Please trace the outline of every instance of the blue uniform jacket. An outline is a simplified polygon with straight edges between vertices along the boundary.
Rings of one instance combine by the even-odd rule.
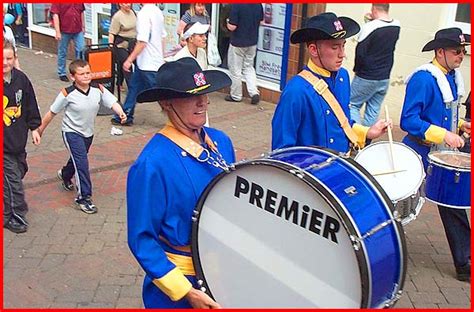
[[[432,141],[438,138],[433,133],[439,133],[439,127],[450,131],[451,123],[451,110],[447,108],[435,78],[429,71],[418,71],[412,76],[407,85],[405,98],[401,115],[400,127],[410,135],[422,140]],[[403,143],[409,146],[422,156],[425,169],[427,165],[427,156],[430,151],[430,147],[416,142],[408,137],[408,135],[403,138]],[[446,74],[454,99],[457,100],[457,89],[454,78],[454,70]]]
[[[303,78],[297,75],[290,80],[282,93],[274,115],[272,121],[272,150],[294,146],[318,146],[327,147],[340,152],[347,152],[349,149],[349,141],[330,107],[324,99],[316,92],[311,84]],[[319,78],[324,80],[328,85],[330,90],[336,98],[341,106],[347,118],[350,120],[349,104],[350,96],[350,79],[347,71],[343,68],[327,77],[318,74],[312,69],[315,65],[310,64],[304,68],[310,71]],[[354,121],[350,121],[351,127]]]
[[[176,250],[168,246],[189,246],[191,242],[191,228],[193,211],[202,192],[213,178],[223,170],[206,163],[201,163],[191,156],[183,152],[183,150],[162,134],[156,134],[148,143],[136,161],[129,170],[127,184],[128,243],[132,252],[146,273],[143,291],[143,296],[145,307],[152,308],[163,307],[170,307],[170,300],[179,301],[191,286],[184,275],[193,275],[192,263],[189,252]],[[223,132],[206,127],[206,131],[228,164],[235,162],[234,150],[231,141]],[[159,238],[160,236],[169,242],[165,243]]]

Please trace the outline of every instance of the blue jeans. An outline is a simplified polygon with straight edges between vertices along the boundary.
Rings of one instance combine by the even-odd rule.
[[[57,62],[58,67],[57,71],[59,76],[66,76],[66,63],[67,53],[69,41],[73,40],[75,49],[75,58],[77,59],[81,58],[81,54],[83,50],[85,45],[84,36],[83,32],[75,33],[74,34],[66,33],[61,32],[61,39],[58,44],[58,64]]]
[[[147,89],[153,88],[156,86],[157,76],[157,71],[148,71],[140,70],[136,65],[134,71],[130,80],[130,84],[128,86],[128,91],[126,99],[123,108],[124,111],[127,115],[127,122],[133,121],[134,111],[136,103],[136,99],[138,94]],[[115,120],[120,121],[120,119],[117,115],[113,115]]]
[[[387,92],[389,84],[389,79],[383,80],[368,80],[361,78],[356,75],[351,84],[351,90],[350,107],[351,119],[360,124],[367,126],[371,126],[377,121],[381,105]],[[361,120],[360,111],[364,103],[366,103],[365,112],[363,117]]]
[[[92,193],[92,185],[90,177],[88,157],[88,153],[93,140],[93,136],[87,138],[75,132],[63,132],[63,140],[70,153],[70,157],[66,165],[62,169],[62,174],[63,180],[67,181],[72,179],[75,175],[78,194],[77,198],[80,199],[91,197]]]

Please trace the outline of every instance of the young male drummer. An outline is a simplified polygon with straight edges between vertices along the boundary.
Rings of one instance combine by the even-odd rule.
[[[136,161],[129,170],[127,184],[128,241],[130,249],[146,273],[143,288],[143,299],[145,308],[218,308],[221,306],[200,290],[196,280],[190,249],[191,231],[193,211],[201,194],[212,179],[235,161],[234,149],[228,136],[221,131],[211,128],[204,127],[208,102],[208,93],[230,86],[231,80],[225,73],[215,70],[202,70],[194,58],[186,57],[174,62],[165,63],[158,71],[156,88],[143,91],[137,98],[138,102],[147,102],[158,101],[170,121],[147,144]]]
[[[313,145],[327,147],[340,152],[348,152],[350,144],[363,146],[366,139],[373,139],[382,135],[387,129],[389,122],[380,120],[369,128],[350,121],[349,103],[350,97],[350,82],[347,70],[341,67],[345,54],[345,45],[346,39],[358,33],[360,29],[359,25],[353,20],[347,17],[338,17],[333,13],[322,13],[309,19],[305,27],[294,32],[290,39],[292,43],[306,43],[310,58],[308,63],[300,73],[289,81],[281,96],[272,121],[272,149],[296,146],[306,146]]]
[[[441,148],[446,145],[452,148],[461,148],[464,144],[464,140],[455,133],[458,128],[467,133],[471,132],[471,122],[453,120],[451,107],[456,104],[463,92],[463,81],[459,71],[455,69],[460,67],[466,53],[465,46],[470,43],[470,35],[464,35],[459,28],[440,29],[435,35],[434,39],[429,42],[423,47],[422,52],[434,50],[434,58],[430,63],[421,66],[409,77],[400,122],[401,128],[408,133],[402,141],[415,150],[422,156],[424,165],[426,170],[428,153],[432,150]],[[452,255],[458,280],[470,282],[470,227],[465,210],[448,208],[439,205],[438,207]],[[457,189],[453,186],[453,197]]]

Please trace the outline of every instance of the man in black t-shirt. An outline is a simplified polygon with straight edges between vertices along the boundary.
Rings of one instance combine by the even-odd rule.
[[[232,4],[230,12],[230,16],[227,22],[227,27],[231,33],[230,44],[228,52],[228,65],[232,82],[230,94],[224,100],[232,102],[240,102],[242,99],[242,76],[244,76],[248,92],[251,97],[251,104],[257,104],[260,99],[259,92],[256,85],[256,75],[254,65],[258,36],[258,31],[260,23],[263,19],[263,8],[261,4]]]
[[[394,52],[396,43],[399,38],[400,28],[400,23],[389,16],[389,4],[373,3],[371,11],[366,16],[370,21],[363,25],[359,34],[357,41],[354,71],[355,75],[351,85],[351,92],[350,105],[351,119],[358,123],[369,127],[377,121],[381,106],[388,89],[390,74],[394,61]],[[360,111],[365,102],[365,114],[360,117]]]

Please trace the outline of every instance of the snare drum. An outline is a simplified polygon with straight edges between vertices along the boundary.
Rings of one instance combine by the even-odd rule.
[[[426,185],[425,191],[427,199],[435,203],[449,208],[470,209],[470,197],[471,191],[470,187],[471,183],[470,179],[471,155],[467,153],[452,151],[436,151],[428,154],[428,163]]]
[[[377,308],[392,306],[401,294],[406,271],[406,246],[400,222],[394,222],[392,203],[380,186],[362,167],[350,158],[344,158],[331,151],[307,147],[296,147],[276,151],[267,158],[246,161],[236,164],[234,171],[218,175],[206,189],[200,199],[193,218],[192,241],[193,261],[198,282],[202,289],[225,308],[317,307],[330,308]]]
[[[403,143],[397,142],[393,142],[393,157],[395,170],[392,169],[390,154],[390,142],[380,141],[369,145],[363,149],[353,158],[366,169],[380,184],[394,204],[397,213],[401,220],[402,225],[406,225],[418,216],[425,200],[420,194],[421,186],[425,176],[422,159],[415,151]]]

